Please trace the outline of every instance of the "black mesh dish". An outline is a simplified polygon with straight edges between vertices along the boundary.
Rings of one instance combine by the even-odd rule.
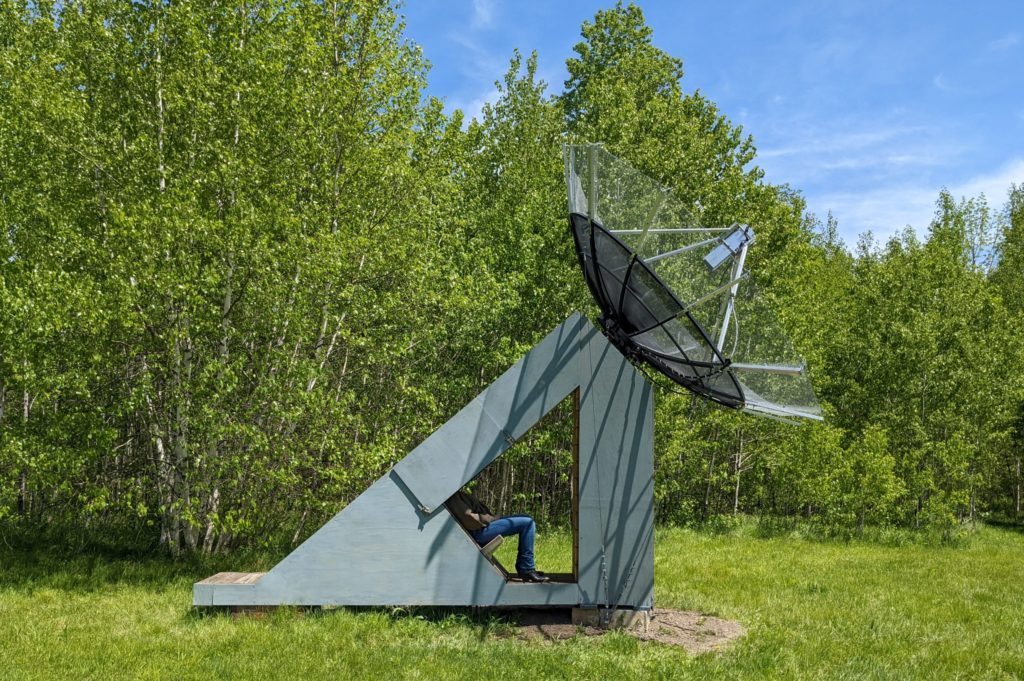
[[[650,267],[619,239],[599,223],[580,213],[570,213],[570,223],[578,258],[588,286],[602,312],[601,322],[609,339],[628,357],[640,359],[685,388],[724,405],[735,408],[744,407],[744,392],[706,332]]]

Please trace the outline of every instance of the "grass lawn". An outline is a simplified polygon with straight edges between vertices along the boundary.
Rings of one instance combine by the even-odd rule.
[[[0,679],[106,678],[301,678],[305,679],[388,678],[439,679],[650,678],[929,679],[1024,678],[1024,535],[1007,528],[984,527],[962,547],[815,542],[796,538],[760,539],[743,532],[719,535],[672,529],[658,531],[656,551],[656,606],[697,610],[742,622],[750,633],[726,652],[692,657],[678,649],[617,634],[559,642],[516,640],[499,620],[474,619],[462,614],[426,617],[400,612],[336,610],[303,615],[286,609],[262,620],[198,615],[191,610],[191,583],[210,574],[212,567],[84,556],[61,562],[48,555],[0,552]],[[540,569],[559,570],[568,555],[567,535],[542,535],[537,548]],[[235,556],[216,569],[266,569],[268,562]],[[503,547],[505,563],[514,561],[511,546]]]

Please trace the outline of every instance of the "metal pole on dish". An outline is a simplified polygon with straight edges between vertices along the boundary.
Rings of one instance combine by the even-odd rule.
[[[589,179],[587,196],[588,204],[588,216],[591,222],[598,220],[597,211],[598,201],[597,197],[598,183],[598,178],[597,171],[599,146],[596,144],[591,144],[587,146],[588,158],[588,173]]]
[[[738,289],[739,283],[739,279],[742,274],[749,243],[750,242],[745,240],[742,245],[735,264],[732,278],[734,282],[730,289],[722,323],[716,345],[719,352],[721,353],[729,326],[730,318],[733,313],[735,303],[735,299]]]

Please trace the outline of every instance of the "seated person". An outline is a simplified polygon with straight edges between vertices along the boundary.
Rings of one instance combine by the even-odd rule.
[[[516,570],[520,578],[529,582],[547,582],[550,578],[536,570],[533,551],[536,529],[535,521],[528,515],[502,516],[493,515],[485,505],[473,496],[463,491],[459,491],[446,502],[447,507],[456,518],[467,530],[478,544],[483,546],[499,535],[505,536],[518,535],[518,553],[516,563]]]

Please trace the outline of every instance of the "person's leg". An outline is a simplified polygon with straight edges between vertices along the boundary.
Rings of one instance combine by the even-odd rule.
[[[537,525],[532,518],[527,515],[512,515],[496,520],[485,527],[471,531],[474,540],[481,546],[501,535],[505,537],[519,535],[519,545],[515,563],[515,570],[526,582],[548,582],[549,580],[543,572],[538,572],[534,559],[534,542],[537,538]]]
[[[516,564],[516,571],[520,573],[535,571],[534,548],[536,529],[535,523],[530,516],[520,515],[516,516],[507,516],[493,522],[485,529],[489,530],[496,525],[500,526],[495,529],[496,533],[505,536],[518,535],[518,550]]]
[[[529,516],[506,516],[498,519],[492,522],[482,529],[470,532],[479,545],[484,545],[498,535],[509,536],[520,534],[525,526],[523,519],[530,520]]]
[[[491,523],[485,527],[477,530],[470,531],[471,535],[478,544],[478,545],[483,546],[499,535],[505,535],[509,533],[502,531],[506,529],[503,525],[499,525],[500,519]]]
[[[536,524],[530,516],[521,515],[517,516],[506,516],[494,521],[484,528],[471,533],[477,543],[482,546],[498,535],[506,536],[519,535],[516,568],[517,573],[532,572],[536,571],[534,559],[534,547],[536,532]]]

